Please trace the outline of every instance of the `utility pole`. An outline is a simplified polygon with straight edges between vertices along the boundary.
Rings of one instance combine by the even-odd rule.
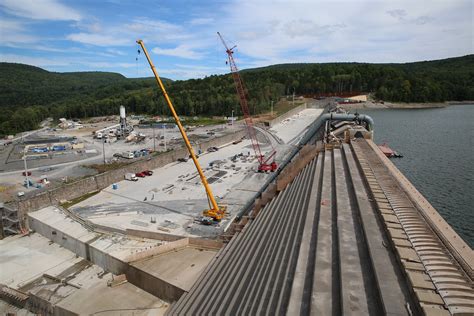
[[[234,112],[232,109],[231,119],[231,123],[232,129],[234,126],[234,114],[233,116]]]
[[[294,105],[295,92],[295,88],[293,87],[292,103],[293,107]]]
[[[271,115],[273,118],[273,100],[271,100]]]
[[[28,190],[29,186],[29,182],[30,184],[28,173],[27,163],[26,160],[27,154],[26,156],[27,152],[25,147],[24,152],[24,156],[23,156],[25,172],[26,187]]]

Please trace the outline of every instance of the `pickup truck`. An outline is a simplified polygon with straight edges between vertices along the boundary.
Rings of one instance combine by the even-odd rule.
[[[125,175],[125,179],[129,181],[138,181],[138,177],[133,173],[128,173],[126,174]]]

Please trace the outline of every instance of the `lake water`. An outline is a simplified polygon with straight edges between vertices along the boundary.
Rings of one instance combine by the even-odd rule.
[[[469,245],[474,249],[474,151],[473,147],[474,129],[474,105],[457,105],[444,108],[434,109],[408,109],[359,110],[360,113],[369,114],[375,121],[374,137],[377,144],[385,142],[394,150],[404,155],[402,159],[391,159],[394,163]]]

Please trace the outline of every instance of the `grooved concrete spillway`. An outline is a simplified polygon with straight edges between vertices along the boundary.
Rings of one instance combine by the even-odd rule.
[[[250,223],[246,225],[214,259],[188,293],[184,294],[168,311],[169,315],[354,315],[472,315],[474,311],[474,294],[472,276],[472,248],[463,248],[457,253],[445,243],[400,185],[398,179],[390,173],[381,157],[375,153],[370,140],[358,139],[337,148],[328,148],[311,161],[286,188],[268,203]]]

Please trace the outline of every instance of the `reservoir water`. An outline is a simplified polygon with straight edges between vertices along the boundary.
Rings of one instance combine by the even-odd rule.
[[[429,201],[467,243],[474,249],[474,151],[473,147],[474,129],[474,105],[456,105],[444,108],[430,109],[399,109],[359,110],[360,113],[368,114],[375,120],[374,138],[377,145],[386,142],[394,150],[404,155],[402,159],[392,159],[392,161],[402,172]]]

